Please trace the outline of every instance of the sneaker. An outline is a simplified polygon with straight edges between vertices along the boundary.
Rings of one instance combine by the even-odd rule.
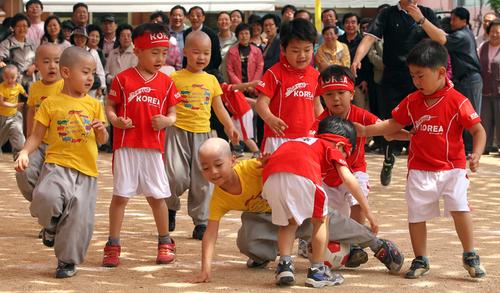
[[[55,242],[55,231],[52,231],[45,228],[43,228],[42,231],[42,242],[45,246],[49,247],[53,247]]]
[[[173,239],[171,239],[173,243],[165,244],[158,244],[158,249],[156,261],[157,264],[166,264],[170,263],[174,261],[176,256],[176,247],[175,243]]]
[[[203,236],[206,230],[206,225],[202,224],[200,225],[196,225],[192,233],[192,237],[193,239],[202,240],[203,238]]]
[[[410,269],[406,272],[405,277],[405,278],[410,279],[415,279],[425,275],[428,274],[430,267],[427,259],[421,256],[418,256],[412,261]]]
[[[280,261],[277,266],[276,271],[276,284],[279,286],[290,286],[294,284],[295,282],[294,272],[295,270],[292,262]]]
[[[471,252],[467,253],[463,253],[463,264],[464,268],[468,271],[469,275],[473,278],[481,278],[485,276],[486,272],[484,268],[480,263],[480,259],[479,254],[478,256],[476,252]]]
[[[394,154],[390,154],[392,159],[387,160],[385,159],[384,158],[383,167],[380,174],[380,179],[381,183],[383,186],[387,186],[390,184],[392,175],[392,170],[395,162],[395,158]]]
[[[176,222],[176,211],[174,210],[170,210],[169,208],[168,212],[169,220],[169,232],[171,232],[175,230]]]
[[[358,267],[362,264],[366,263],[368,260],[368,255],[362,248],[358,246],[355,246],[351,248],[348,260],[345,264],[345,267],[353,268]]]
[[[74,276],[76,273],[76,269],[75,264],[71,264],[65,263],[61,261],[58,261],[58,265],[56,269],[56,275],[55,273],[56,278],[68,278]]]
[[[267,267],[268,263],[270,262],[269,260],[259,261],[255,260],[251,258],[249,258],[246,264],[248,268],[255,269],[259,269]]]
[[[120,264],[119,258],[121,251],[121,246],[119,245],[112,245],[106,244],[104,248],[104,252],[103,261],[102,263],[104,267],[116,267]]]
[[[381,246],[374,256],[386,266],[391,274],[397,274],[401,269],[403,265],[404,261],[404,255],[395,243],[389,240],[379,239],[383,242]]]
[[[337,273],[330,272],[330,269],[325,266],[318,268],[309,268],[306,281],[305,282],[305,287],[321,288],[327,286],[334,286],[342,284],[344,280],[343,276]]]
[[[308,247],[308,243],[306,240],[302,239],[299,238],[298,243],[298,255],[304,258],[308,258],[308,252],[309,248]]]

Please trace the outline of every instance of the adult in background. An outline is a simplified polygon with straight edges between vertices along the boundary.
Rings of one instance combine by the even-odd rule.
[[[281,19],[283,23],[286,22],[293,20],[296,12],[297,12],[297,8],[293,5],[289,4],[283,7],[281,11]]]
[[[103,32],[101,28],[97,25],[93,24],[91,24],[87,26],[87,29],[88,39],[87,46],[88,48],[97,52],[102,66],[104,68],[106,64],[106,59],[103,52],[101,48],[103,43]]]
[[[107,85],[111,85],[113,78],[120,72],[131,67],[136,66],[138,61],[137,57],[134,53],[134,47],[132,44],[132,35],[133,27],[129,24],[120,24],[116,30],[117,38],[115,45],[115,48],[111,50],[109,55],[107,61],[105,69],[106,75],[106,81]]]
[[[261,20],[261,17],[255,14],[251,14],[248,20],[251,30],[251,36],[250,43],[256,46],[263,51],[266,45],[267,41],[267,39],[263,37],[262,32],[263,32],[263,28]]]
[[[398,4],[389,7],[383,10],[378,14],[356,50],[356,54],[353,58],[351,69],[355,73],[362,67],[362,61],[376,40],[384,39],[383,50],[383,56],[384,70],[382,78],[383,95],[387,101],[381,104],[385,106],[380,118],[387,119],[392,117],[391,110],[395,107],[410,93],[416,90],[413,84],[406,62],[406,57],[412,48],[421,40],[428,37],[441,43],[446,39],[445,33],[439,28],[438,20],[432,9],[415,4],[412,0],[400,0]],[[387,144],[383,166],[380,177],[382,185],[386,186],[390,184],[395,157],[393,153],[395,148],[402,148],[401,143],[393,141]]]
[[[488,34],[488,40],[480,48],[479,53],[481,68],[481,74],[483,81],[483,91],[482,89],[483,98],[481,112],[481,119],[487,135],[485,154],[492,152],[498,152],[500,145],[500,20],[496,19],[491,22],[486,29],[485,33]],[[495,136],[495,144],[492,142]]]
[[[351,61],[350,54],[348,46],[344,43],[338,41],[338,26],[327,26],[322,29],[322,34],[324,41],[319,47],[316,53],[315,58],[315,64],[317,65],[320,72],[326,68],[331,65],[339,65],[347,67],[351,66]]]
[[[73,31],[75,28],[75,26],[71,20],[66,20],[61,23],[61,28],[63,32],[64,37],[69,43]]]
[[[180,5],[175,5],[177,6],[172,7],[170,11],[169,18],[169,24],[168,29],[172,40],[172,36],[176,40],[176,44],[182,54],[184,46],[184,32],[186,28],[184,23],[185,19],[186,11],[184,7]],[[182,63],[178,66],[174,66],[178,69],[182,68]]]
[[[156,11],[150,14],[149,18],[150,22],[159,24],[164,25],[168,24],[168,17],[163,11],[159,10]]]
[[[230,17],[231,23],[230,28],[231,32],[235,32],[236,27],[241,23],[243,23],[245,22],[245,18],[243,13],[241,10],[235,9],[230,12]]]
[[[262,17],[262,23],[264,31],[268,39],[267,44],[263,52],[264,62],[264,72],[275,64],[279,61],[280,53],[280,41],[278,33],[278,29],[281,23],[279,16],[272,14],[267,14]]]
[[[44,34],[41,40],[41,43],[51,43],[55,44],[61,48],[61,52],[66,48],[71,46],[70,42],[65,39],[62,29],[61,23],[59,18],[55,15],[51,15],[45,20],[44,25]]]
[[[108,58],[110,52],[114,47],[116,40],[116,33],[117,27],[116,18],[112,15],[106,15],[101,18],[102,28],[104,35],[101,49],[104,54],[105,58]]]
[[[16,66],[20,74],[18,76],[18,82],[24,87],[26,91],[29,89],[30,84],[36,80],[35,73],[35,66],[34,62],[35,58],[35,45],[30,42],[27,38],[27,32],[30,25],[29,19],[23,13],[18,13],[12,17],[10,24],[13,31],[13,34],[0,43],[0,68],[6,66],[6,64],[11,64]]]
[[[72,21],[75,27],[85,28],[88,25],[89,21],[89,15],[88,8],[87,4],[80,2],[73,5]]]
[[[310,11],[304,10],[299,10],[295,13],[294,18],[302,18],[308,21],[311,21],[312,19],[312,15],[308,12]]]
[[[329,8],[324,10],[323,10],[321,14],[321,19],[323,26],[323,27],[330,26],[334,26],[338,27],[338,34],[336,35],[340,36],[344,34],[344,30],[337,26],[337,14],[334,8]],[[318,40],[318,45],[321,45],[324,41],[324,40],[321,34]],[[353,57],[352,55],[351,58]]]
[[[453,82],[456,90],[468,98],[472,104],[476,112],[480,113],[481,109],[482,93],[482,85],[481,70],[475,39],[473,34],[469,27],[469,23],[470,15],[467,9],[461,7],[457,7],[451,11],[451,33],[447,35],[444,44],[448,50],[451,61],[452,67]],[[468,131],[464,131],[464,141],[466,153],[472,153],[472,137]]]
[[[209,37],[211,41],[211,56],[210,61],[205,70],[210,73],[210,71],[214,70],[218,70],[222,60],[221,55],[221,50],[219,40],[217,34],[213,30],[208,27],[204,25],[205,19],[205,13],[202,7],[198,6],[194,6],[189,9],[188,17],[191,23],[191,27],[184,31],[184,41],[190,32],[200,30],[206,33]],[[183,61],[183,66],[186,67],[187,61],[185,57]]]
[[[493,20],[497,19],[497,16],[495,12],[491,11],[486,13],[485,13],[482,20],[482,27],[483,31],[481,35],[476,38],[476,43],[478,47],[479,48],[483,43],[487,41],[489,37],[487,36],[489,35],[486,31],[486,30],[489,25]]]
[[[25,4],[26,14],[29,19],[31,24],[28,30],[27,39],[35,46],[35,50],[40,45],[41,39],[44,34],[44,23],[41,18],[43,11],[43,3],[39,0],[30,0]]]
[[[228,79],[226,67],[226,61],[225,57],[231,46],[233,46],[238,40],[235,35],[230,29],[231,22],[230,18],[230,14],[226,12],[220,12],[217,16],[218,37],[221,49],[221,55],[222,61],[219,70],[222,74],[224,81],[227,81]]]
[[[355,82],[355,91],[353,101],[355,105],[364,109],[367,109],[367,105],[368,89],[373,80],[373,68],[366,55],[361,62],[362,63],[361,68],[358,72]],[[347,44],[351,56],[355,55],[357,49],[363,38],[359,30],[359,16],[354,13],[346,13],[343,17],[343,24],[345,32],[343,35],[338,38],[340,42]]]

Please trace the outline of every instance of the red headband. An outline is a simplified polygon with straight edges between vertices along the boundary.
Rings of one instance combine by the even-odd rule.
[[[140,49],[148,49],[156,47],[169,47],[169,38],[167,34],[161,32],[152,34],[153,33],[146,32],[146,33],[138,37],[134,40],[134,47]]]
[[[340,142],[344,143],[344,147],[343,147],[345,154],[346,152],[346,157],[350,156],[352,150],[352,146],[350,142],[346,137],[334,134],[328,133],[325,133],[321,134],[316,134],[316,137],[322,139],[335,143],[335,144]]]
[[[354,91],[354,83],[351,79],[346,76],[343,76],[338,78],[332,77],[328,78],[325,82],[322,78],[320,80],[316,95],[317,96],[321,95],[329,91],[336,90],[341,90]]]

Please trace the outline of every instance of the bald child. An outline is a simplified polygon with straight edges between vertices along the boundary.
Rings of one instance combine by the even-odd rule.
[[[59,68],[59,63],[62,50],[58,45],[51,43],[46,43],[39,46],[36,51],[35,60],[35,65],[41,76],[41,80],[34,82],[30,87],[27,101],[28,109],[26,118],[27,136],[31,135],[33,128],[35,114],[40,106],[41,102],[49,96],[60,93],[63,87],[64,82],[60,75]],[[25,198],[31,202],[32,198],[32,193],[37,181],[42,168],[45,157],[45,151],[47,147],[47,143],[45,138],[36,150],[30,154],[28,167],[24,172],[16,173],[16,179],[19,189]]]
[[[208,204],[212,188],[209,182],[203,177],[199,168],[198,151],[202,143],[211,137],[210,117],[212,109],[224,127],[226,133],[234,142],[238,142],[238,133],[233,124],[228,113],[224,107],[221,98],[222,90],[215,76],[209,74],[204,71],[210,60],[211,52],[211,40],[205,32],[195,31],[188,35],[185,42],[184,55],[187,59],[187,64],[186,68],[173,73],[171,77],[182,97],[182,101],[176,105],[177,120],[175,124],[167,130],[165,146],[166,154],[165,166],[169,181],[172,196],[166,199],[169,210],[169,230],[173,231],[175,227],[175,216],[180,207],[180,197],[188,188],[188,214],[192,219],[195,227],[191,236],[195,239],[201,240],[206,229]]]
[[[42,102],[34,117],[34,128],[15,163],[16,172],[24,172],[29,165],[29,155],[37,149],[46,136],[47,147],[45,160],[37,184],[34,189],[30,210],[32,214],[43,228],[43,244],[53,248],[58,261],[55,275],[57,279],[71,277],[76,273],[76,265],[82,263],[86,254],[93,232],[97,187],[97,145],[107,141],[108,135],[104,125],[105,118],[102,104],[87,94],[93,84],[96,65],[91,55],[84,49],[77,47],[68,47],[60,57],[60,73],[65,82],[61,93],[50,96]]]

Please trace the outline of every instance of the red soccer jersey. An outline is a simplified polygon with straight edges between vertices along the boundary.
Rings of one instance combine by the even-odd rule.
[[[356,147],[351,153],[347,161],[353,173],[354,172],[361,171],[366,172],[367,164],[365,158],[365,151],[364,146],[366,142],[366,137],[360,137],[358,136],[356,140]],[[356,122],[366,126],[374,124],[381,120],[378,117],[366,110],[358,107],[352,104],[351,107],[347,115],[346,119],[352,122]],[[319,122],[330,115],[329,111],[326,109],[321,115],[317,117],[312,129],[313,133],[317,132],[318,128]],[[338,186],[341,182],[336,185],[331,185],[336,182],[332,182],[330,176],[327,175],[324,180],[326,184],[333,187]]]
[[[473,108],[469,100],[453,88],[451,86],[439,99],[436,103],[430,106],[427,104],[422,93],[418,91],[407,96],[392,112],[393,119],[397,122],[403,125],[408,125],[412,124],[415,132],[411,139],[408,160],[408,169],[412,169],[428,171],[440,171],[466,167],[466,160],[462,135],[464,128],[468,128],[481,121],[479,116]]]
[[[334,164],[335,162],[343,166],[348,166],[341,152],[332,145],[332,143],[322,139],[305,137],[283,143],[274,153],[273,153],[264,167],[263,174],[263,182],[265,182],[270,175],[276,173],[292,173],[309,179],[317,185],[321,186],[323,176],[329,173],[338,175]]]
[[[269,109],[277,117],[283,120],[289,126],[284,132],[284,138],[296,138],[308,136],[312,125],[315,121],[314,106],[314,99],[318,81],[319,72],[313,68],[309,66],[302,70],[298,70],[291,67],[282,56],[280,62],[267,70],[256,88],[260,92],[270,98]],[[264,129],[264,138],[276,136],[266,123]]]
[[[221,86],[223,93],[221,96],[222,101],[228,110],[235,119],[240,118],[251,109],[251,108],[243,93],[237,90],[233,91],[228,89],[229,85],[224,82]]]
[[[113,80],[111,89],[108,96],[109,99],[116,103],[116,112],[117,116],[127,117],[131,119],[134,127],[129,129],[122,129],[114,127],[113,150],[124,147],[137,148],[145,148],[158,149],[163,153],[164,149],[165,135],[165,130],[155,131],[152,127],[152,117],[159,114],[166,115],[168,108],[180,102],[181,98],[172,80],[166,75],[160,72],[155,73],[149,80],[145,80],[135,67],[120,72]]]

